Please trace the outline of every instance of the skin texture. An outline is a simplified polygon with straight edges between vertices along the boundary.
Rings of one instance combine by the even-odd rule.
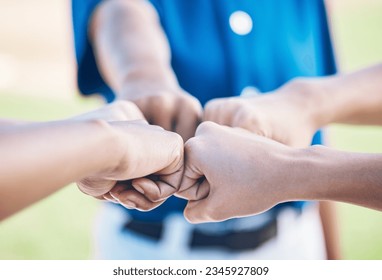
[[[382,125],[382,85],[379,81],[382,76],[382,64],[380,64],[354,73],[323,78],[301,78],[293,80],[270,94],[252,97],[239,97],[215,99],[206,104],[203,121],[212,121],[222,125],[234,127],[240,127],[293,147],[305,147],[309,145],[314,132],[321,127],[331,123],[339,123],[373,125]],[[367,98],[363,95],[367,93]]]
[[[79,181],[79,188],[87,194],[96,197],[106,194],[113,188],[117,181],[124,181],[146,176],[154,173],[158,174],[157,180],[163,185],[167,183],[171,184],[171,191],[175,192],[180,183],[183,163],[183,142],[180,136],[174,133],[166,131],[159,127],[148,125],[144,120],[136,120],[143,116],[136,108],[134,104],[124,104],[127,102],[118,102],[98,111],[67,120],[43,123],[34,123],[14,125],[6,124],[0,127],[0,194],[0,220],[5,218],[52,193],[73,181]],[[99,116],[111,120],[120,120],[115,122],[100,121]],[[136,119],[128,122],[126,118]]]
[[[191,222],[216,221],[263,212],[279,202],[294,200],[328,200],[348,202],[380,210],[382,209],[382,170],[381,155],[368,155],[335,151],[322,147],[298,149],[285,146],[234,130],[207,123],[200,126],[196,136],[185,144],[186,155],[185,174],[178,196],[191,200],[184,213]],[[241,102],[240,98],[221,99],[210,103],[206,109],[205,118],[225,125],[238,126],[292,146],[299,146],[303,144],[292,140],[304,137],[298,133],[305,130],[294,129],[293,123],[303,124],[299,119],[302,113],[306,127],[314,131],[321,126],[334,122],[366,124],[382,124],[382,87],[379,81],[382,76],[382,65],[378,65],[351,74],[335,76],[321,79],[310,79],[293,81],[271,95],[251,98],[251,102]],[[239,208],[226,209],[230,199],[241,203]],[[271,114],[272,102],[277,113],[269,118],[265,117]],[[232,182],[233,174],[239,174],[237,184]],[[321,211],[322,215],[330,217],[325,207]],[[254,193],[260,194],[261,201],[255,199]],[[235,192],[229,191],[231,185],[236,185]],[[236,192],[240,192],[240,197],[235,196]],[[327,233],[331,229],[323,227]],[[368,98],[363,97],[366,91]]]
[[[313,133],[318,129],[330,123],[336,122],[340,123],[382,125],[382,87],[379,81],[382,76],[382,65],[378,65],[347,75],[339,75],[327,78],[302,78],[293,80],[271,94],[252,97],[242,97],[215,99],[206,104],[203,120],[212,121],[224,125],[243,128],[293,147],[303,148],[308,146],[311,142]],[[328,202],[320,203],[320,213],[326,241],[327,255],[329,259],[338,259],[341,255],[338,245],[339,233],[338,224],[335,220],[335,207]],[[365,99],[364,93],[368,93]]]
[[[141,210],[150,210],[163,203],[164,199],[177,191],[181,182],[183,171],[183,141],[179,135],[162,129],[156,126],[150,126],[146,124],[120,122],[111,124],[123,131],[127,129],[129,133],[128,138],[124,139],[120,146],[123,147],[120,151],[123,156],[117,163],[118,169],[115,174],[110,174],[104,177],[96,176],[90,176],[82,180],[78,184],[80,189],[85,193],[92,196],[97,197],[103,196],[104,198],[121,204],[128,208],[135,208]],[[150,180],[142,177],[155,173],[155,184],[158,195],[153,202],[147,199],[146,197],[133,187],[137,182]]]
[[[149,123],[159,125],[166,129],[179,133],[185,141],[194,135],[196,127],[200,122],[202,115],[202,110],[199,102],[181,89],[170,65],[170,50],[167,40],[159,22],[155,9],[146,0],[108,0],[99,5],[90,21],[89,36],[94,49],[98,66],[104,79],[116,94],[118,99],[131,100],[141,109]],[[300,122],[301,127],[293,123],[293,127],[299,129],[303,136],[285,139],[283,134],[276,134],[282,142],[289,141],[294,146],[299,146],[307,144],[313,132],[310,124]],[[146,181],[138,188],[143,192],[143,185],[152,190],[153,182]],[[156,201],[158,196],[146,191],[146,195],[150,196],[150,201]],[[264,122],[278,125],[277,120],[264,120]],[[250,130],[261,134],[260,128]],[[288,110],[284,110],[286,114]]]
[[[103,3],[97,8],[91,20],[90,27],[90,37],[94,47],[98,66],[105,80],[115,92],[118,99],[129,100],[135,103],[143,113],[148,122],[163,127],[164,129],[177,132],[186,140],[193,136],[202,114],[202,109],[198,100],[183,90],[179,85],[170,64],[170,49],[164,33],[160,26],[158,17],[155,10],[147,1],[139,0],[130,1],[116,0],[110,0]]]
[[[287,200],[290,191],[283,182],[288,178],[291,171],[292,149],[279,143],[267,139],[241,129],[224,127],[210,122],[205,122],[198,127],[195,138],[190,139],[185,145],[185,151],[186,155],[184,176],[178,196],[190,200],[184,212],[186,218],[193,223],[224,220],[234,217],[241,217],[259,213],[267,210],[279,202]]]
[[[315,89],[310,85],[306,87],[303,82],[296,80],[289,83],[272,93],[264,95],[252,97],[237,97],[213,99],[206,104],[203,119],[205,121],[212,121],[222,125],[234,127],[239,127],[260,135],[290,146],[299,148],[306,147],[311,144],[312,136],[318,128],[311,115],[312,110],[310,101],[306,96]]]
[[[231,128],[224,126],[220,126],[211,122],[205,122],[197,128],[196,136],[188,141],[185,145],[185,151],[186,155],[184,176],[179,192],[175,195],[189,200],[184,215],[192,223],[215,222],[235,217],[240,217],[257,214],[267,210],[280,202],[299,200],[329,200],[346,202],[382,210],[382,155],[349,153],[337,151],[321,146],[315,146],[303,149],[295,149],[274,141],[248,132],[239,128]]]

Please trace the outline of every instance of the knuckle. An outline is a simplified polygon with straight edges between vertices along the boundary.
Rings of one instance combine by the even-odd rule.
[[[190,139],[185,143],[184,148],[184,153],[187,154],[188,157],[195,155],[193,154],[198,154],[199,151],[201,147],[201,142],[199,138],[197,137],[195,137]]]
[[[203,122],[197,127],[195,135],[197,135],[209,133],[214,129],[218,127],[218,124],[215,123],[210,121],[206,121],[204,122]]]
[[[196,121],[200,119],[202,115],[203,111],[203,110],[200,103],[195,97],[183,94],[183,96],[178,96],[172,106],[173,108],[173,113],[175,113],[179,115],[179,116],[183,114],[187,116],[189,120],[194,120]]]
[[[173,143],[175,143],[176,148],[181,149],[182,151],[184,143],[183,139],[178,133],[170,132],[172,134],[170,134],[173,139]]]
[[[170,136],[172,141],[170,142],[171,144],[169,147],[171,152],[170,155],[171,161],[177,164],[178,166],[178,164],[183,162],[184,150],[184,144],[183,139],[179,134],[172,132],[168,132],[172,136]]]
[[[220,107],[220,105],[224,104],[223,103],[223,100],[219,99],[215,99],[210,101],[209,101],[205,104],[204,108],[205,112],[210,113],[214,111]]]
[[[173,103],[172,100],[171,96],[165,95],[157,95],[155,96],[151,96],[148,101],[153,108],[157,110],[163,110],[168,111],[173,108],[172,103]]]
[[[249,108],[245,106],[242,106],[238,111],[235,118],[234,122],[234,126],[241,127],[252,131],[256,131],[261,130],[262,126],[263,128],[263,123],[262,118],[260,114],[256,112],[254,112]]]

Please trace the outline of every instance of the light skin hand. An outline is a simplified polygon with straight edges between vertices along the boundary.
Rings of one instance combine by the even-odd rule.
[[[110,124],[116,132],[116,136],[119,140],[116,146],[116,151],[119,157],[115,164],[116,168],[90,176],[78,182],[79,189],[89,195],[96,197],[101,197],[123,205],[128,208],[132,208],[144,211],[150,210],[158,206],[165,201],[165,199],[177,191],[179,187],[183,172],[183,142],[180,136],[174,133],[166,131],[159,127],[137,122],[114,122]],[[154,181],[144,177],[155,173],[156,177]],[[149,190],[145,187],[149,184]]]
[[[178,189],[181,178],[183,162],[183,142],[180,136],[174,133],[166,131],[159,127],[148,125],[145,120],[139,120],[143,116],[135,105],[124,101],[113,103],[98,110],[65,120],[60,121],[33,123],[18,123],[6,122],[0,128],[0,152],[1,156],[0,165],[0,220],[41,199],[73,181],[81,181],[81,188],[85,193],[102,198],[102,194],[106,193],[113,188],[117,180],[128,180],[142,177],[154,173],[158,174],[155,183],[150,185],[153,189],[150,197],[155,199],[155,194],[160,193],[156,202],[149,201],[138,192],[133,192],[134,196],[139,200],[136,204],[138,208],[149,209],[161,203],[158,201]],[[110,120],[122,120],[124,121],[110,123],[99,118]],[[125,121],[129,119],[136,119],[133,121]],[[138,182],[147,179],[137,179]],[[120,198],[122,204],[124,199]]]
[[[307,86],[299,80],[295,80],[277,90],[270,94],[251,97],[238,97],[214,99],[206,104],[203,121],[212,121],[222,125],[244,128],[259,135],[263,136],[293,147],[307,147],[311,143],[313,135],[320,125],[314,120],[311,108],[314,105],[305,97],[312,92],[316,88],[312,86]]]
[[[155,183],[148,178],[143,178],[131,180],[126,180],[126,176],[124,180],[108,180],[104,178],[93,177],[84,179],[78,183],[82,191],[99,199],[104,199],[116,203],[120,203],[129,208],[136,208],[142,210],[150,210],[158,206],[165,201],[166,198],[174,192],[179,185],[179,178],[181,171],[177,170],[182,164],[182,160],[175,161],[175,165],[168,166],[162,170],[158,171],[155,177]],[[77,116],[73,119],[82,120],[98,118],[108,121],[130,121],[129,124],[134,124],[138,126],[147,124],[142,113],[134,103],[120,100],[112,103],[97,110]],[[159,130],[163,132],[162,128],[147,125],[145,131],[149,134],[151,129]],[[151,157],[149,162],[143,165],[149,167],[153,162]],[[143,137],[141,132],[137,130],[137,138]],[[142,162],[148,157],[137,159],[137,162]],[[149,186],[149,189],[145,188],[140,188],[140,185]],[[106,190],[106,194],[98,195]],[[143,150],[142,155],[146,152]],[[134,156],[130,152],[129,155]],[[144,196],[144,189],[146,192]],[[164,174],[170,174],[167,176]],[[176,175],[171,174],[176,173]]]
[[[176,90],[167,90],[163,89],[159,90],[155,90],[150,92],[142,89],[130,94],[127,93],[131,91],[131,84],[125,91],[123,96],[118,98],[124,98],[133,101],[143,113],[150,124],[158,125],[169,131],[173,131],[181,135],[185,141],[194,136],[195,131],[200,122],[202,111],[202,107],[197,99],[180,89]]]
[[[204,116],[204,121],[213,121],[219,124],[234,127],[240,127],[293,147],[306,147],[310,144],[312,136],[317,129],[331,123],[343,123],[373,125],[382,125],[382,87],[380,81],[382,74],[382,63],[353,73],[320,78],[300,78],[293,80],[270,94],[252,97],[240,97],[217,99],[213,100],[206,104]]]
[[[103,2],[96,10],[90,24],[90,37],[95,50],[98,66],[105,80],[115,92],[118,99],[133,101],[143,113],[148,122],[163,127],[164,129],[177,132],[186,140],[193,136],[197,126],[200,122],[202,111],[199,101],[183,90],[179,85],[170,63],[170,49],[165,35],[160,25],[156,11],[147,1],[137,0],[128,1],[118,0],[112,0]]]

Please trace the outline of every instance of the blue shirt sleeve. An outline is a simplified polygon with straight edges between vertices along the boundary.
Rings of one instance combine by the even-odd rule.
[[[114,95],[111,89],[106,84],[98,70],[93,50],[88,37],[88,24],[92,14],[95,9],[103,0],[72,0],[72,15],[74,35],[75,52],[77,64],[77,81],[80,92],[84,95],[90,95],[96,93],[102,94],[108,103],[113,101]]]

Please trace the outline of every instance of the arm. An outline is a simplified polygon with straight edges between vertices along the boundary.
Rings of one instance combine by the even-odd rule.
[[[150,3],[144,0],[123,1],[119,0],[109,0],[101,4],[95,11],[90,24],[90,37],[96,52],[96,57],[99,68],[105,79],[119,97],[127,95],[128,98],[139,98],[140,96],[131,96],[137,94],[137,90],[142,86],[145,91],[151,90],[166,89],[175,91],[180,89],[170,65],[170,49],[165,35],[161,29],[158,16]]]
[[[350,203],[382,211],[382,155],[378,154],[373,154],[351,153],[338,151],[321,146],[314,146],[305,150],[301,158],[300,166],[305,166],[306,172],[304,176],[300,173],[298,176],[306,180],[306,187],[301,184],[296,184],[293,188],[294,196],[299,199],[316,200],[330,200]]]
[[[147,124],[141,121],[119,122],[109,123],[98,120],[69,120],[64,121],[26,125],[2,127],[0,131],[0,206],[0,219],[3,219],[21,209],[43,198],[71,182],[80,180],[79,187],[84,193],[97,197],[102,197],[110,192],[119,182],[147,176],[153,173],[158,175],[157,192],[163,190],[168,195],[176,191],[180,183],[183,163],[183,142],[178,135]],[[158,197],[155,202],[146,199],[141,193],[130,188],[127,194],[135,199],[135,208],[147,210],[157,206],[163,202],[166,197]],[[117,201],[124,205],[126,193]]]
[[[336,260],[342,258],[341,249],[340,231],[340,227],[338,221],[337,204],[333,202],[329,201],[319,201],[319,211],[322,225],[323,233],[325,238],[326,256],[328,260]]]
[[[71,182],[101,171],[106,167],[114,168],[117,158],[110,148],[100,149],[100,147],[108,147],[108,141],[115,141],[106,125],[101,122],[91,121],[84,122],[58,122],[3,128],[0,132],[0,182],[0,220],[43,198]]]
[[[150,122],[161,126],[167,130],[176,131],[186,139],[192,136],[196,128],[201,114],[201,106],[197,100],[182,90],[179,85],[170,64],[170,49],[164,33],[160,25],[158,15],[149,2],[142,0],[125,1],[121,0],[110,0],[103,3],[97,8],[90,22],[90,38],[95,50],[98,67],[106,82],[114,91],[119,99],[131,100],[136,103]]]
[[[178,196],[190,200],[185,210],[185,216],[192,222],[201,222],[220,221],[235,217],[240,217],[257,214],[267,210],[277,204],[282,202],[300,200],[330,200],[351,203],[375,209],[382,210],[382,155],[361,154],[336,151],[322,146],[315,146],[303,149],[295,149],[243,130],[226,127],[207,122],[200,125],[196,133],[196,137],[189,140],[185,146],[186,159],[184,175]]]
[[[314,111],[313,116],[316,121],[318,126],[336,122],[341,123],[371,125],[382,125],[382,64],[381,64],[352,73],[319,79],[316,81],[317,91],[312,97],[312,102],[318,105]],[[309,83],[308,79],[305,83]],[[312,82],[313,87],[315,82]]]
[[[233,127],[240,127],[293,147],[307,147],[311,142],[312,136],[316,130],[333,122],[359,124],[382,125],[382,82],[382,64],[353,73],[321,78],[299,78],[291,81],[270,94],[253,97],[240,97],[224,99],[218,99],[211,101],[206,105],[204,119]]]

